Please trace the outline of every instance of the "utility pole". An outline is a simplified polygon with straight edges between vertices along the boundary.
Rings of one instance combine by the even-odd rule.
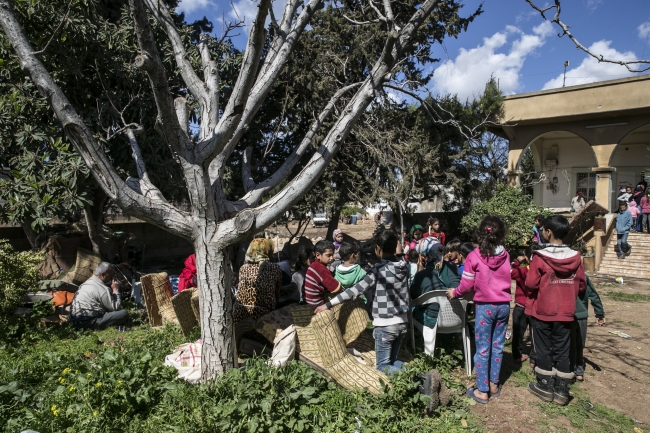
[[[566,69],[569,65],[569,61],[568,60],[564,62],[564,71],[563,82],[563,86],[561,87],[565,87],[566,77]]]

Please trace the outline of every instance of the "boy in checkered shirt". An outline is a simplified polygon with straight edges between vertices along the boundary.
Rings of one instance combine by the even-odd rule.
[[[363,279],[316,309],[314,313],[319,313],[341,303],[355,298],[366,291],[375,289],[375,295],[373,301],[373,319],[376,356],[376,366],[378,370],[391,374],[401,369],[403,365],[397,358],[400,346],[407,332],[408,317],[407,315],[410,301],[408,288],[409,266],[405,260],[396,256],[398,238],[395,232],[391,230],[385,230],[375,237],[375,254],[380,260],[366,275]]]

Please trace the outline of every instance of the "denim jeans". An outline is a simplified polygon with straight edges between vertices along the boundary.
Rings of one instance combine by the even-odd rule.
[[[400,346],[406,335],[407,331],[407,323],[401,323],[382,327],[375,327],[373,333],[375,340],[376,362],[376,368],[381,371],[391,375],[403,368],[403,363],[397,359]]]
[[[650,234],[650,214],[648,214],[644,213],[643,215],[642,213],[642,221],[640,229],[640,231],[642,231],[646,230],[646,224],[647,226],[647,230]]]
[[[629,234],[630,233],[618,233],[617,236],[617,244],[619,252],[619,254],[623,254],[626,252],[631,248],[627,241]]]

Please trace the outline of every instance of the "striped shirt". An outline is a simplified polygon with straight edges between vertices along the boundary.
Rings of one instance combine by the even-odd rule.
[[[325,292],[336,293],[340,291],[341,287],[340,283],[333,277],[325,265],[315,259],[307,270],[304,283],[304,297],[305,301],[308,305],[317,306],[323,305],[325,301],[324,298]]]

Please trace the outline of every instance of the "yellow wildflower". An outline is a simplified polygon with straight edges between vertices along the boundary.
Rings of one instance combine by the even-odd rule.
[[[69,392],[73,392],[77,389],[73,386],[72,386],[69,388]]]
[[[91,374],[89,373],[85,376],[88,378],[92,377],[91,376]]]
[[[93,416],[97,417],[96,416],[98,415],[98,411],[96,409],[93,413]]]
[[[83,393],[83,397],[86,397],[88,395],[85,393]]]
[[[101,387],[102,385],[102,383],[101,382],[97,382],[96,385],[96,387]]]
[[[77,370],[75,370],[75,374],[78,374],[80,372]]]
[[[118,387],[122,385],[123,383],[123,381],[122,380],[118,380],[117,383],[117,385]]]
[[[59,377],[58,380],[59,383],[61,384],[65,383],[65,379],[64,379],[61,377]]]
[[[62,372],[63,375],[65,375],[71,372],[71,369],[69,368],[65,368]]]
[[[56,404],[55,406],[54,404],[51,408],[51,410],[53,414],[55,417],[58,416],[58,412]]]

